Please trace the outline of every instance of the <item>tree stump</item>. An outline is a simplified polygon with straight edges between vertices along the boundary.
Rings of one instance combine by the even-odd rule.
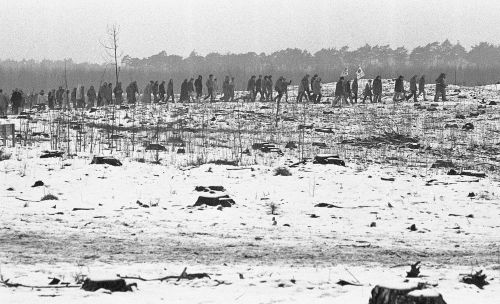
[[[229,195],[220,194],[216,194],[210,195],[212,194],[208,193],[198,197],[197,201],[195,202],[194,207],[199,206],[206,205],[211,206],[215,206],[230,207],[235,204],[234,200],[232,200],[229,196]]]
[[[340,166],[345,166],[345,164],[344,160],[341,160],[338,155],[324,154],[319,154],[315,156],[313,163],[316,164],[332,164]]]
[[[435,290],[431,289],[424,289],[422,290],[415,290],[408,293],[407,297],[408,301],[407,303],[410,304],[446,304],[441,294]]]
[[[117,159],[112,156],[94,156],[91,162],[91,164],[106,164],[114,166],[122,166],[122,163]]]
[[[446,304],[441,295],[441,294],[434,290],[430,289],[425,289],[421,290],[419,284],[415,283],[400,283],[402,284],[384,285],[378,285],[373,288],[371,293],[371,297],[368,304]]]

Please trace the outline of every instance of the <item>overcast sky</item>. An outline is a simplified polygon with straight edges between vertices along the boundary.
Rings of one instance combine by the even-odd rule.
[[[467,48],[483,40],[499,45],[500,11],[500,2],[493,0],[470,1],[430,0],[374,0],[368,1],[306,0],[145,0],[141,1],[123,0],[1,0],[0,13],[0,59],[55,59],[72,58],[77,62],[104,62],[104,51],[99,42],[105,38],[107,25],[116,24],[120,26],[120,47],[123,53],[136,57],[146,57],[164,50],[169,54],[188,55],[193,49],[203,55],[212,52],[226,53],[263,52],[268,53],[288,47],[306,49],[313,53],[322,48],[348,46],[356,48],[366,43],[384,45],[413,47],[449,38],[452,43],[459,41]]]

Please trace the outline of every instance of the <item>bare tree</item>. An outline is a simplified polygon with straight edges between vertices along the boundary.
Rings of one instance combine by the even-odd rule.
[[[115,87],[118,86],[119,80],[119,74],[118,57],[122,57],[123,54],[118,55],[119,41],[119,29],[118,25],[114,24],[112,26],[108,26],[107,31],[107,41],[101,43],[105,50],[107,57],[112,60],[115,67]],[[115,129],[115,122],[116,124],[115,115],[116,108],[115,105],[115,99],[112,99],[113,106],[112,109],[112,118],[113,122],[111,128],[111,135],[109,138],[110,142],[111,154],[113,151],[113,140]]]
[[[111,25],[113,26],[108,26],[107,31],[107,39],[105,42],[101,42],[101,45],[104,47],[108,61],[109,59],[113,60],[113,64],[115,67],[115,77],[116,81],[115,85],[117,85],[119,81],[119,75],[120,69],[118,65],[118,57],[122,57],[123,53],[118,54],[119,44],[119,26],[115,24]]]

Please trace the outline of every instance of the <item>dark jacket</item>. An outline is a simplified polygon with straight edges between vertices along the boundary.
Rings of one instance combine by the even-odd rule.
[[[404,92],[404,86],[403,79],[398,77],[396,80],[395,85],[395,91],[396,93],[400,93]]]
[[[180,100],[183,101],[188,100],[188,84],[187,80],[184,80],[181,85],[181,87]]]
[[[169,82],[167,86],[167,94],[172,95],[173,95],[173,82]]]
[[[255,91],[255,87],[256,85],[255,80],[254,78],[250,78],[248,82],[247,89],[247,91]]]
[[[351,88],[350,83],[349,81],[345,81],[344,90],[344,91],[346,95],[350,95],[351,93]]]
[[[410,80],[410,91],[417,91],[417,81],[416,76],[413,76]]]
[[[382,82],[380,78],[375,78],[372,85],[373,94],[376,95],[381,95],[382,93]]]
[[[419,90],[422,91],[425,89],[425,80],[424,76],[422,76],[419,81]]]
[[[262,86],[262,79],[260,78],[258,78],[255,83],[256,87],[257,90],[261,90]]]
[[[436,88],[437,92],[439,90],[444,90],[446,86],[444,77],[441,74],[436,80]]]
[[[351,91],[355,94],[357,94],[358,90],[358,81],[356,77],[352,82],[351,89]]]
[[[344,85],[342,80],[339,80],[336,85],[335,95],[336,97],[341,96],[345,95],[344,94]]]
[[[194,81],[194,85],[197,93],[201,94],[202,92],[202,80],[199,78],[198,78]]]

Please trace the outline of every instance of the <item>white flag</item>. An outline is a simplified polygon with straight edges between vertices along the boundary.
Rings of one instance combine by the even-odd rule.
[[[358,69],[356,73],[358,79],[362,79],[360,78],[364,77],[365,74],[361,67],[358,67]]]
[[[344,77],[348,76],[348,68],[346,67],[341,74],[342,77]]]

